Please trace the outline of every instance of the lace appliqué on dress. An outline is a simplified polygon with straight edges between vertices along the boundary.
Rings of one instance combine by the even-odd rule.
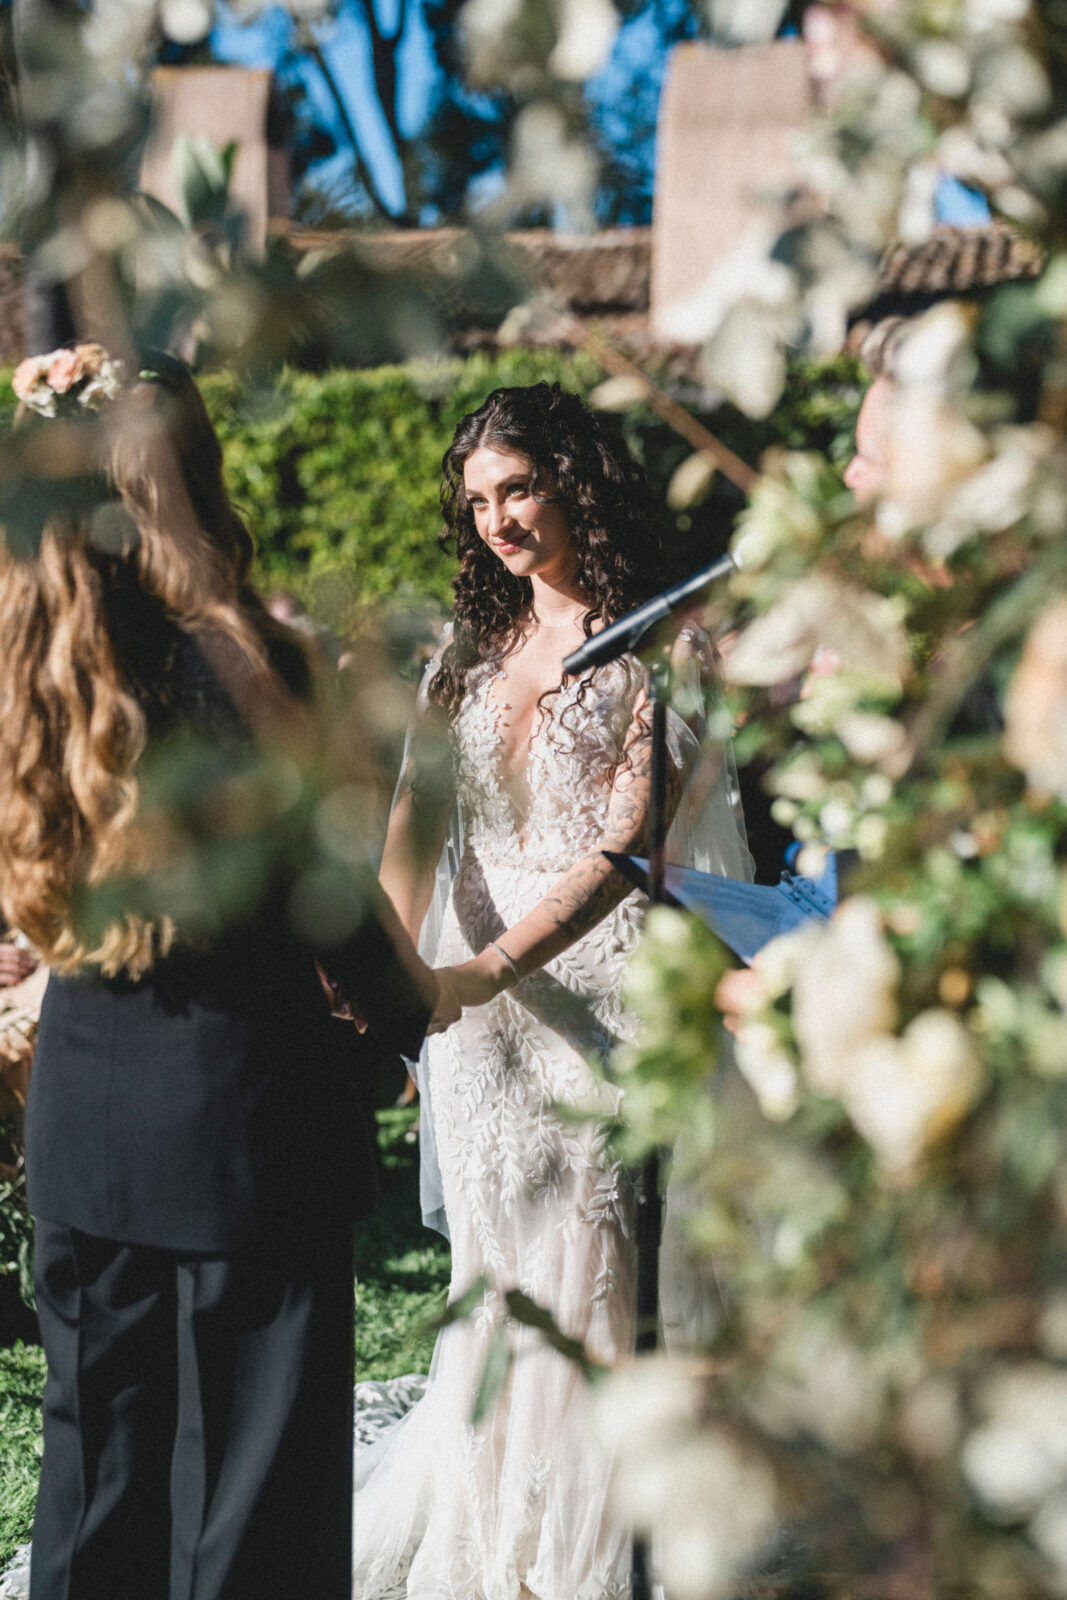
[[[597,1358],[611,1364],[633,1349],[633,1193],[628,1177],[607,1153],[603,1122],[617,1109],[617,1095],[588,1064],[630,1028],[619,998],[624,964],[639,928],[640,903],[630,896],[564,954],[429,1042],[434,1121],[452,1248],[452,1296],[484,1276],[489,1286],[474,1317],[446,1329],[439,1339],[425,1396],[395,1429],[395,1437],[357,1492],[354,1592],[363,1600],[625,1600],[629,1593],[629,1536],[606,1512],[606,1468],[589,1427],[586,1384],[575,1366],[507,1317],[504,1292],[520,1287]],[[455,770],[466,843],[435,956],[437,965],[467,960],[532,908],[570,865],[597,847],[642,676],[633,663],[619,662],[599,673],[583,694],[574,683],[549,698],[529,740],[521,806],[501,779],[495,664],[472,671],[455,724]],[[488,1349],[501,1328],[514,1358],[504,1387],[479,1427],[469,1422]],[[561,1113],[559,1107],[589,1112],[585,1120]]]

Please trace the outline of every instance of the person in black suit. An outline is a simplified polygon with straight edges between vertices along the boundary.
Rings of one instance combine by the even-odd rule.
[[[20,393],[46,412],[71,410],[101,371],[109,381],[81,402],[100,460],[97,503],[46,521],[36,553],[0,555],[0,619],[7,647],[0,696],[0,905],[50,967],[25,1127],[29,1196],[36,1223],[37,1302],[47,1362],[43,1464],[34,1533],[30,1595],[42,1600],[351,1600],[353,1219],[373,1196],[374,1135],[364,1100],[374,1050],[415,1055],[427,1026],[445,1026],[453,1015],[367,871],[334,865],[328,927],[315,925],[313,840],[287,810],[267,827],[258,816],[255,891],[208,922],[167,902],[168,873],[152,875],[171,835],[143,798],[158,752],[181,748],[181,771],[216,770],[215,801],[253,773],[265,728],[292,751],[307,734],[307,666],[297,642],[269,617],[246,583],[251,544],[223,489],[221,450],[189,373],[163,356],[126,388],[101,350],[82,349],[40,375],[21,368]],[[316,960],[367,1024],[365,1036],[330,1014]],[[189,804],[210,833],[214,802],[198,789]],[[214,840],[235,828],[225,809]]]

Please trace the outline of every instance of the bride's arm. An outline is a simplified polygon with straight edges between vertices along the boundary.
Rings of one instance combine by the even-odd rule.
[[[646,701],[637,711],[628,736],[624,759],[619,765],[609,802],[604,833],[596,848],[568,869],[534,908],[471,961],[447,969],[457,999],[465,1006],[483,1005],[518,979],[540,968],[582,937],[629,894],[632,886],[609,863],[601,852],[647,853],[651,795],[651,714]],[[676,812],[681,792],[680,776],[672,761],[666,761],[668,825]]]

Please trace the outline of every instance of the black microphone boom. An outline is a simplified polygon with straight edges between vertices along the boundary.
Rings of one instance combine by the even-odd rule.
[[[648,632],[669,615],[718,580],[737,569],[733,556],[727,554],[687,579],[634,610],[594,635],[563,660],[563,669],[568,676],[575,677],[591,669],[602,665],[638,648]]]

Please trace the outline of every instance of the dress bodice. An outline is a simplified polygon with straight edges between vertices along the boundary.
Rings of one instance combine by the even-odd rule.
[[[611,789],[645,678],[638,662],[623,659],[600,669],[591,683],[568,680],[562,688],[546,697],[534,719],[521,774],[524,797],[521,801],[502,776],[500,731],[502,670],[496,661],[482,663],[471,673],[453,728],[455,778],[467,844],[484,863],[523,860],[524,864],[561,867],[596,847],[603,831]]]

